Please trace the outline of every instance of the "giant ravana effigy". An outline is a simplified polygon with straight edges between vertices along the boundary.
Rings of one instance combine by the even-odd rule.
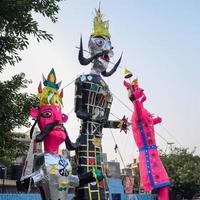
[[[17,184],[18,188],[25,189],[23,190],[28,191],[31,185],[33,184],[39,188],[41,194],[42,200],[66,200],[68,192],[69,186],[73,186],[74,187],[91,182],[102,180],[103,176],[99,170],[95,168],[91,168],[87,173],[84,173],[78,176],[72,174],[72,169],[71,164],[68,158],[63,156],[64,155],[59,154],[59,147],[61,143],[65,142],[66,148],[68,151],[77,149],[81,140],[82,140],[82,135],[77,139],[76,143],[71,142],[68,134],[64,126],[64,122],[67,122],[68,116],[62,113],[62,106],[63,90],[59,93],[58,91],[61,83],[56,83],[56,77],[54,69],[52,69],[49,74],[47,79],[43,76],[43,83],[45,87],[43,89],[41,83],[39,84],[38,91],[38,96],[40,104],[38,108],[32,108],[30,112],[31,116],[36,120],[30,132],[30,136],[35,143],[43,142],[44,148],[44,152],[40,154],[36,154],[32,145],[30,145],[30,148],[23,174],[20,181],[19,180]],[[40,130],[38,135],[33,136],[33,131],[36,124],[38,124]],[[28,164],[32,162],[32,166]],[[27,166],[30,166],[28,171]],[[32,157],[33,161],[30,161]],[[33,153],[35,156],[33,157]]]
[[[81,119],[81,125],[80,134],[83,136],[79,146],[76,150],[77,171],[79,175],[90,171],[93,166],[102,171],[104,168],[102,156],[102,134],[103,128],[126,128],[126,124],[121,121],[110,121],[108,120],[113,98],[108,86],[101,76],[107,77],[112,75],[117,69],[121,61],[121,57],[111,70],[107,72],[107,69],[110,59],[113,55],[113,48],[110,40],[109,25],[108,21],[103,21],[103,17],[100,8],[96,10],[96,16],[94,17],[93,26],[94,29],[89,39],[89,43],[88,45],[90,56],[88,59],[83,56],[83,52],[82,37],[80,42],[79,61],[81,65],[87,65],[91,63],[91,73],[84,75],[82,75],[76,79],[75,84],[76,88],[75,93],[75,111],[78,118]],[[75,197],[76,200],[104,200],[108,199],[108,189],[106,181],[106,177],[101,181],[81,185],[76,188]]]

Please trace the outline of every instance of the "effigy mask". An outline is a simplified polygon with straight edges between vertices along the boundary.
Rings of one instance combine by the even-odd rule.
[[[92,56],[94,56],[100,53],[102,53],[101,56],[95,59],[94,58],[94,63],[93,67],[94,69],[99,71],[99,73],[100,73],[104,71],[108,68],[108,65],[110,61],[110,58],[113,57],[114,54],[112,50],[114,48],[111,46],[111,42],[110,39],[104,36],[94,36],[96,37],[91,36],[89,40],[89,44],[88,45],[89,51]]]
[[[60,106],[50,105],[43,105],[38,108],[32,108],[30,112],[30,114],[33,118],[37,118],[38,120],[38,125],[41,130],[42,130],[49,124],[56,121],[60,124],[62,124],[66,122],[68,118],[67,115],[63,114]]]

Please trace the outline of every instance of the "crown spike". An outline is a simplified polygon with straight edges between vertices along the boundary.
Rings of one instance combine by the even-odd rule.
[[[40,81],[38,88],[38,93],[42,93],[42,85]]]
[[[45,76],[43,75],[45,74],[42,74],[43,82],[43,84],[46,80]]]
[[[54,68],[52,68],[48,76],[48,81],[54,83],[56,83],[56,77],[55,73]]]
[[[95,9],[96,16],[94,17],[93,24],[93,29],[94,29],[92,34],[90,35],[93,36],[104,36],[110,39],[111,36],[109,32],[109,21],[107,20],[108,21],[103,21],[103,14],[101,12],[100,7],[100,5],[98,9]]]
[[[63,89],[62,89],[59,95],[61,99],[62,97],[63,99]]]
[[[61,81],[57,83],[58,90],[60,88],[62,81]]]

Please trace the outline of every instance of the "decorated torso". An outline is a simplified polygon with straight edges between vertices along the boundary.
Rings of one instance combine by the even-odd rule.
[[[106,114],[106,110],[109,105],[111,105],[112,101],[112,97],[108,87],[104,80],[102,79],[100,75],[92,74],[87,74],[89,75],[84,75],[80,76],[78,80],[82,86],[82,92],[83,108],[84,112],[91,113],[92,117],[91,118],[92,121],[97,121],[102,119],[107,120],[108,118],[108,116]]]

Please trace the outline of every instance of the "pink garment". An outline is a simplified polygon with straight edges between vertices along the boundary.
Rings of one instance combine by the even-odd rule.
[[[158,200],[169,200],[169,193],[167,185],[166,187],[160,188],[158,194]]]
[[[60,106],[50,105],[43,105],[38,108],[39,109],[33,108],[31,110],[31,116],[36,118],[36,116],[38,120],[38,124],[41,131],[49,124],[53,122],[58,121],[58,124],[54,127],[52,129],[44,139],[44,149],[45,153],[58,153],[59,145],[65,141],[66,139],[66,134],[63,125],[64,122],[66,122],[68,117],[66,115],[62,114],[61,108]]]
[[[159,117],[154,118],[143,106],[143,102],[147,99],[143,91],[143,89],[138,87],[138,85],[132,86],[126,82],[125,85],[129,91],[129,95],[134,94],[134,99],[133,103],[134,109],[131,122],[132,122],[132,127],[134,139],[139,149],[139,159],[140,181],[143,186],[145,191],[151,191],[152,189],[161,188],[170,185],[169,179],[165,169],[160,159],[155,140],[154,125],[161,122],[161,118]]]

